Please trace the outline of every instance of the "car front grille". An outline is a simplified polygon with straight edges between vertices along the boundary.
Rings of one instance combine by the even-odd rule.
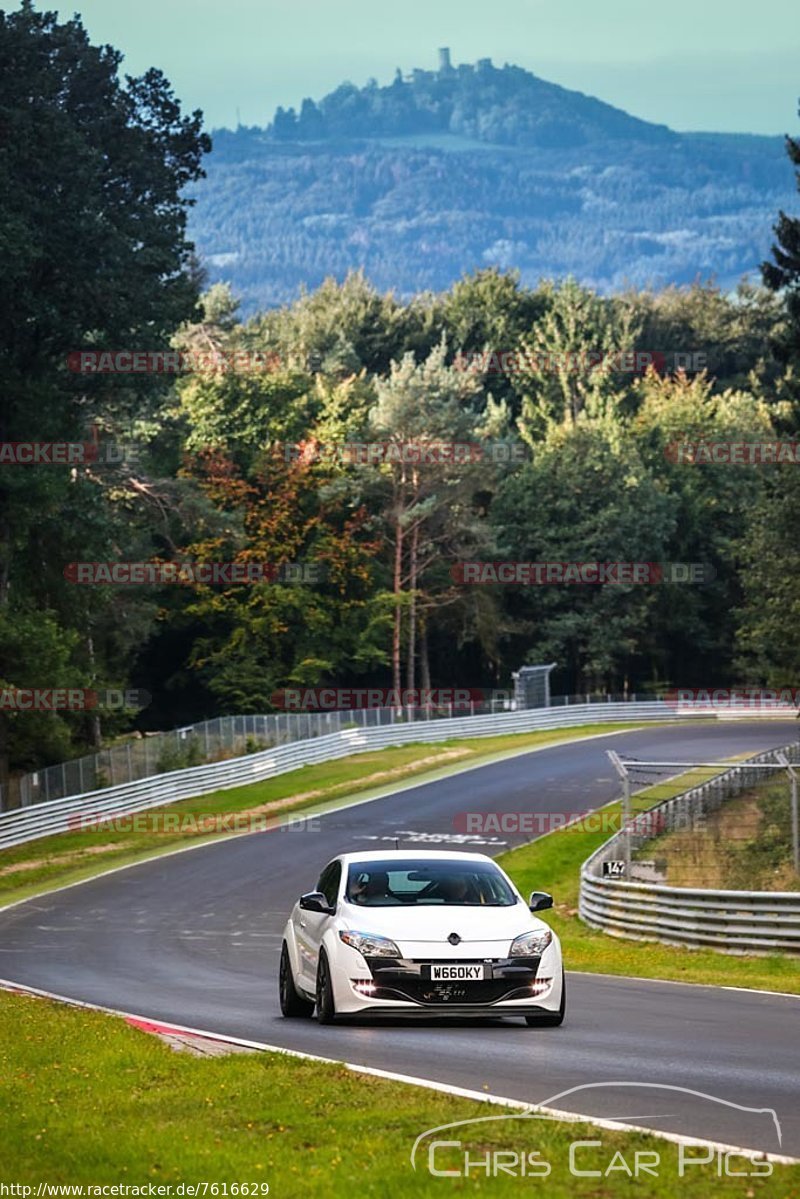
[[[424,1006],[439,1006],[448,1004],[485,1006],[512,999],[532,999],[540,958],[536,957],[492,960],[471,958],[447,959],[447,965],[483,965],[488,962],[491,967],[491,977],[479,980],[461,981],[431,981],[430,968],[432,959],[421,960],[374,958],[366,958],[372,974],[374,989],[370,991],[370,998],[409,1002]]]

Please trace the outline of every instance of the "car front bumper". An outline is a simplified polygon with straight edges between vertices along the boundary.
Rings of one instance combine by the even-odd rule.
[[[485,968],[486,977],[479,980],[439,982],[430,979],[430,962],[402,959],[366,959],[370,976],[344,977],[339,973],[336,1004],[341,1013],[416,1017],[446,1016],[531,1015],[558,1011],[562,988],[560,956],[546,952],[545,969],[540,958],[495,959],[478,963],[475,958],[451,960],[448,964],[479,964]]]

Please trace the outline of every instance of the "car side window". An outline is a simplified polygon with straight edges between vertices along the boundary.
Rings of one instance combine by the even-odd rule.
[[[339,886],[341,878],[341,863],[337,860],[329,864],[323,871],[317,885],[317,890],[325,895],[328,904],[331,908],[335,907],[338,895]]]

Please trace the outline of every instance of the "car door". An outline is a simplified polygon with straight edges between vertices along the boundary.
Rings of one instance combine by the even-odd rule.
[[[323,936],[331,918],[328,914],[298,909],[297,932],[297,942],[303,986],[311,992],[315,991],[319,951]],[[341,862],[337,859],[327,865],[322,871],[315,890],[325,895],[329,907],[336,908],[342,871]]]

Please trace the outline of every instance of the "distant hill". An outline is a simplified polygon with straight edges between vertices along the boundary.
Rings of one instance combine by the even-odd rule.
[[[438,71],[415,71],[385,87],[344,84],[318,102],[306,99],[298,112],[279,108],[269,126],[216,131],[206,180],[196,187],[191,231],[212,280],[227,279],[243,298],[246,312],[281,303],[330,276],[361,266],[377,286],[406,295],[425,289],[443,289],[466,271],[493,264],[519,269],[524,283],[571,274],[604,292],[631,284],[660,286],[714,276],[724,287],[755,268],[768,252],[777,211],[796,207],[793,175],[781,138],[718,134],[682,134],[638,119],[596,99],[557,86],[517,67],[494,68],[488,60],[452,67],[444,56]]]
[[[597,139],[635,139],[658,143],[675,136],[666,126],[647,123],[599,100],[543,80],[522,68],[506,65],[500,70],[487,59],[452,67],[448,49],[442,49],[439,71],[415,70],[405,78],[398,67],[394,83],[380,88],[374,79],[364,89],[345,82],[317,104],[310,98],[304,99],[299,113],[279,107],[266,134],[280,141],[311,141],[446,133],[496,145],[562,148],[583,145]]]

